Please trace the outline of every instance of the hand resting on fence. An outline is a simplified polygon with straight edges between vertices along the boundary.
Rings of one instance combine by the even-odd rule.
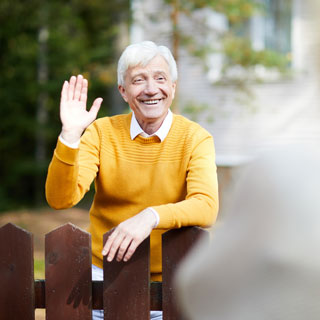
[[[132,256],[136,249],[150,234],[157,220],[151,210],[147,208],[131,218],[126,220],[119,224],[116,228],[112,229],[112,232],[107,241],[103,249],[102,254],[103,256],[107,256],[107,259],[110,263],[114,258],[116,256],[117,261],[128,261]]]

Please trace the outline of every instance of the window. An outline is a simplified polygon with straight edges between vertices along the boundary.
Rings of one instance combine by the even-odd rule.
[[[270,49],[278,52],[286,54],[291,52],[291,31],[292,9],[292,0],[263,0],[265,7],[265,13],[264,17],[265,25],[264,35],[265,47],[266,49]]]
[[[231,30],[239,37],[245,37],[251,40],[253,47],[257,50],[269,49],[284,54],[291,53],[291,32],[292,10],[292,0],[260,0],[261,6],[260,12],[252,17],[247,21],[235,24],[230,26]]]

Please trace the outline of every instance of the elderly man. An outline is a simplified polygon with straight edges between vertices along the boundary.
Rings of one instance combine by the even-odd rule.
[[[121,56],[118,65],[118,85],[120,93],[131,109],[132,113],[102,118],[94,122],[103,99],[98,98],[94,101],[90,111],[86,110],[88,82],[80,75],[71,77],[69,82],[65,81],[61,94],[60,113],[62,129],[48,172],[46,187],[47,202],[54,208],[59,209],[71,207],[80,201],[94,179],[96,192],[90,212],[90,222],[89,231],[92,235],[93,274],[102,276],[103,255],[110,261],[114,259],[128,261],[140,243],[151,234],[151,280],[161,281],[161,235],[169,229],[195,225],[206,227],[214,222],[218,209],[218,191],[213,140],[211,135],[199,125],[171,112],[170,108],[175,92],[177,77],[177,67],[169,49],[149,41],[128,46]],[[103,248],[102,235],[114,227],[114,231]]]

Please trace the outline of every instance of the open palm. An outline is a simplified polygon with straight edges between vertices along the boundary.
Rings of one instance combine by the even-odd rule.
[[[72,76],[69,82],[65,81],[62,88],[60,106],[60,117],[62,124],[62,130],[61,134],[62,138],[71,143],[79,140],[83,132],[96,118],[103,99],[99,98],[95,99],[92,106],[88,112],[86,108],[88,85],[88,81],[80,75],[76,76],[78,77]]]

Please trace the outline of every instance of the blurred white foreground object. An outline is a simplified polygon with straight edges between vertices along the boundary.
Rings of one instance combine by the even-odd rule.
[[[320,149],[301,146],[288,146],[265,154],[242,170],[237,179],[226,211],[221,213],[222,218],[213,231],[213,238],[210,245],[200,243],[187,258],[179,269],[176,279],[179,301],[189,320],[205,320],[209,319],[222,320],[303,320],[320,320]]]

